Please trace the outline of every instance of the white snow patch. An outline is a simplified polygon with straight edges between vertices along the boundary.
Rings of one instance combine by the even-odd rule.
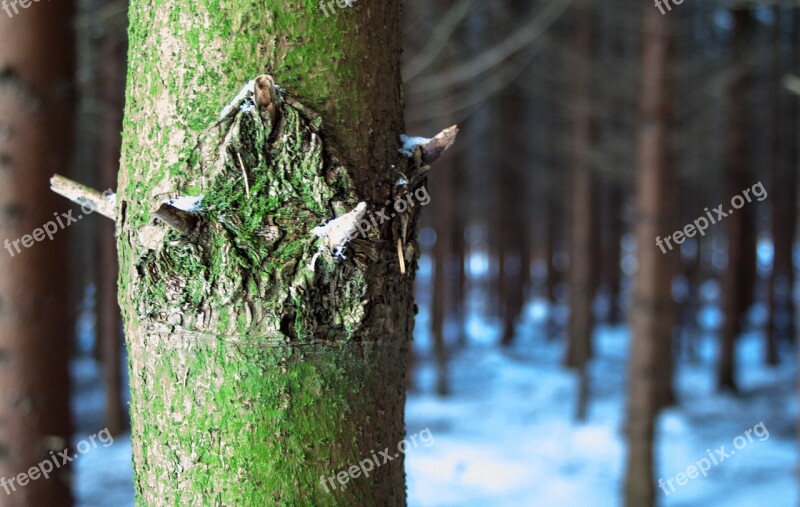
[[[342,251],[357,229],[357,225],[366,212],[367,204],[361,201],[353,210],[322,225],[314,228],[311,232],[319,238],[325,238],[325,243],[329,250],[343,258]]]
[[[178,209],[192,213],[201,211],[201,203],[205,195],[200,195],[198,196],[179,196],[169,200],[166,203]]]
[[[232,113],[235,107],[244,107],[249,104],[248,100],[254,95],[255,84],[255,80],[251,80],[243,86],[243,87],[233,99],[232,101],[225,106],[220,114],[220,120],[224,119]],[[245,101],[245,105],[241,103]]]
[[[433,139],[415,136],[409,136],[405,134],[400,134],[400,140],[402,144],[401,148],[398,151],[403,155],[410,158],[413,157],[414,153],[418,147],[426,144]]]

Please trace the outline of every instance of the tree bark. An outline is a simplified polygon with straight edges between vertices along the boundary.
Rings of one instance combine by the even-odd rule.
[[[668,150],[669,140],[669,66],[671,50],[670,16],[662,16],[657,9],[645,9],[639,132],[636,186],[637,220],[635,227],[638,267],[634,277],[633,300],[630,312],[631,340],[628,416],[628,443],[625,486],[625,506],[630,507],[646,507],[654,505],[653,452],[654,424],[658,409],[658,366],[661,343],[672,338],[670,268],[673,264],[656,245],[655,238],[663,233],[663,229],[671,224],[667,189],[669,184]]]
[[[67,308],[71,305],[67,291],[66,232],[57,230],[50,241],[26,245],[19,240],[53,219],[64,203],[47,189],[47,178],[56,170],[65,171],[71,163],[74,120],[74,39],[70,21],[74,12],[73,2],[67,1],[33,5],[12,17],[0,10],[0,240],[8,242],[0,255],[0,376],[0,477],[4,477],[0,492],[5,506],[72,505],[68,466],[56,469],[48,480],[40,478],[24,485],[12,482],[16,476],[68,447],[72,435],[68,365],[72,336]]]
[[[342,487],[335,479],[324,486],[326,478],[388,447],[390,455],[402,439],[406,352],[413,325],[412,279],[416,264],[415,224],[417,205],[351,240],[338,255],[331,231],[318,240],[311,231],[336,216],[362,217],[401,198],[413,202],[412,185],[397,185],[400,176],[416,182],[424,172],[419,149],[412,160],[398,157],[398,138],[403,126],[399,66],[399,2],[395,0],[320,13],[317,2],[232,2],[220,8],[217,2],[180,0],[156,5],[136,0],[131,3],[129,69],[118,204],[121,304],[130,356],[132,431],[137,503],[145,505],[296,505],[405,505],[403,454]],[[169,197],[204,194],[196,223],[187,237],[153,220],[150,215]],[[265,77],[253,102],[231,100],[244,84],[267,69],[287,94],[273,93]],[[220,113],[230,102],[230,115],[220,121]],[[285,102],[272,109],[278,96]]]

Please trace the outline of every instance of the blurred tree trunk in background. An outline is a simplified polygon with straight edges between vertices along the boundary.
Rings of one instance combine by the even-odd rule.
[[[628,414],[628,443],[625,485],[625,507],[648,507],[654,505],[653,462],[654,427],[658,409],[659,379],[658,362],[664,359],[660,357],[661,343],[670,341],[672,332],[670,268],[674,263],[666,256],[680,252],[662,253],[654,241],[670,226],[669,178],[668,155],[669,150],[671,35],[670,16],[661,15],[658,10],[644,6],[644,14],[640,116],[637,153],[636,196],[637,209],[635,229],[638,267],[634,278],[633,299],[630,312],[631,338]]]
[[[503,279],[501,299],[502,332],[501,345],[511,346],[516,338],[516,328],[522,310],[526,282],[528,278],[525,271],[529,269],[529,232],[526,202],[526,176],[532,165],[530,158],[525,156],[519,145],[520,137],[528,137],[530,133],[520,135],[520,126],[526,123],[527,98],[518,85],[512,81],[500,93],[497,101],[498,117],[498,141],[495,145],[495,156],[498,174],[499,209],[497,229],[502,253],[500,275]],[[524,0],[511,0],[505,4],[506,14],[510,20],[524,19],[531,3]],[[506,28],[506,23],[500,23],[500,27]]]
[[[591,68],[592,56],[592,5],[589,0],[581,0],[575,5],[573,36],[573,50],[580,63],[572,68],[574,92],[572,127],[572,156],[570,176],[569,272],[569,317],[566,365],[570,367],[583,368],[592,354],[591,337],[594,323],[592,316],[593,289],[594,285],[592,269],[593,264],[592,239],[593,218],[596,213],[593,204],[593,179],[591,162],[592,134],[591,102],[592,82]]]
[[[104,418],[106,426],[112,434],[119,434],[128,426],[127,413],[122,397],[122,322],[117,296],[118,263],[115,242],[115,224],[102,219],[97,232],[97,255],[99,267],[97,274],[97,344],[101,353],[105,397]],[[98,185],[101,190],[116,189],[121,144],[122,114],[124,103],[127,40],[125,28],[126,16],[110,17],[115,21],[106,25],[100,44],[102,57],[99,72],[99,90],[102,108],[101,127],[98,150],[99,166]]]
[[[771,137],[772,143],[771,152],[772,182],[769,186],[771,205],[771,223],[774,248],[773,264],[768,287],[768,314],[765,361],[769,364],[775,365],[779,363],[778,342],[792,342],[796,331],[792,297],[794,290],[793,250],[797,223],[796,214],[789,211],[797,209],[798,176],[797,141],[795,134],[797,128],[798,108],[796,96],[787,95],[781,84],[784,74],[793,71],[792,67],[796,65],[796,54],[792,54],[792,48],[799,44],[780,31],[782,26],[790,25],[793,13],[776,6],[773,10],[775,18],[772,37],[772,86],[770,92],[772,131]],[[797,31],[791,31],[793,36]]]
[[[564,222],[562,209],[553,191],[547,199],[546,234],[546,262],[547,269],[545,283],[545,294],[550,306],[548,313],[548,327],[547,334],[548,338],[553,340],[560,337],[556,315],[556,307],[559,302],[559,286],[562,280],[562,273],[559,268],[558,256],[559,252],[559,241],[564,233],[563,222]]]
[[[456,214],[452,232],[452,243],[457,271],[457,282],[454,289],[453,311],[455,315],[457,327],[457,344],[460,348],[467,344],[467,297],[468,283],[466,267],[467,258],[467,251],[465,237],[466,222],[463,215],[463,204],[458,208],[462,212]],[[456,149],[449,157],[454,168],[464,168],[463,151]],[[455,194],[463,196],[464,184],[456,184],[454,190]],[[453,170],[451,174],[453,180],[458,180],[457,171]],[[459,202],[465,203],[466,199]]]
[[[619,182],[607,179],[603,187],[603,210],[604,226],[601,230],[602,236],[602,257],[601,270],[596,278],[603,280],[603,286],[607,292],[609,308],[607,314],[607,320],[609,324],[616,325],[621,323],[622,315],[619,301],[621,289],[621,281],[623,274],[621,268],[621,244],[623,231],[622,214],[622,208],[624,196]]]
[[[121,302],[130,357],[132,438],[137,503],[145,505],[406,505],[403,454],[363,477],[351,479],[345,487],[328,477],[368,458],[375,449],[394,448],[404,437],[405,360],[413,324],[412,284],[416,267],[415,217],[411,215],[403,254],[407,273],[401,274],[396,238],[402,238],[401,215],[370,229],[368,236],[348,242],[342,260],[323,250],[311,229],[353,210],[360,200],[373,212],[404,197],[397,173],[413,177],[417,168],[398,154],[398,136],[403,130],[399,61],[400,45],[398,0],[340,9],[326,16],[314,0],[291,4],[274,0],[220,6],[218,2],[180,0],[159,4],[133,0],[130,11],[128,78],[118,205]],[[232,99],[243,86],[267,69],[291,95],[281,108],[277,127],[265,113]],[[150,213],[171,196],[203,194],[201,220],[188,238],[153,220]],[[232,117],[217,124],[226,104],[232,105]]]
[[[69,446],[72,433],[68,368],[72,337],[68,308],[78,305],[67,296],[66,247],[68,232],[59,230],[51,241],[35,242],[27,249],[17,240],[54,219],[53,214],[63,210],[64,202],[49,190],[48,179],[55,172],[68,172],[72,161],[74,119],[74,41],[71,21],[75,9],[71,1],[34,4],[10,18],[0,10],[0,241],[18,242],[20,253],[9,243],[0,254],[0,390],[3,394],[0,406],[0,476],[11,478],[50,458],[50,451],[61,451]],[[0,491],[3,505],[24,507],[67,506],[72,504],[68,466],[53,472],[49,480],[40,479]]]
[[[431,307],[431,335],[433,340],[436,369],[436,391],[438,395],[445,396],[449,393],[448,370],[448,354],[445,329],[448,315],[453,310],[452,284],[447,272],[447,267],[453,255],[451,242],[453,238],[452,228],[455,215],[453,192],[453,175],[455,167],[453,159],[449,157],[437,167],[437,173],[431,180],[430,186],[436,197],[433,206],[432,226],[436,232],[436,238],[433,254],[433,284]],[[425,10],[430,9],[429,15],[434,19],[441,18],[454,2],[448,0],[443,3],[430,3],[425,5]],[[448,116],[447,111],[452,105],[452,100],[448,98],[447,91],[438,90],[437,105],[442,111],[442,116]]]
[[[447,395],[449,391],[448,384],[448,353],[446,345],[445,328],[447,316],[447,310],[451,308],[452,294],[446,271],[446,266],[451,257],[452,253],[450,246],[453,208],[452,189],[450,178],[453,168],[449,160],[444,162],[438,168],[431,186],[436,196],[433,224],[437,234],[433,258],[434,264],[432,301],[431,312],[431,324],[437,375],[437,393],[442,396]]]
[[[594,266],[595,262],[594,219],[596,212],[594,207],[593,170],[591,160],[592,140],[592,62],[593,32],[592,3],[588,0],[579,0],[575,7],[573,35],[573,50],[579,63],[573,67],[574,99],[573,103],[572,134],[573,150],[570,173],[569,220],[569,315],[565,364],[578,370],[579,384],[576,416],[579,421],[585,418],[589,392],[587,364],[592,355],[592,335],[594,326],[593,307],[595,280]]]
[[[747,233],[749,214],[745,208],[728,213],[732,208],[730,199],[752,185],[747,179],[747,169],[749,150],[749,142],[746,136],[748,67],[741,67],[729,89],[728,138],[728,156],[726,164],[725,193],[726,197],[722,202],[722,209],[728,216],[724,217],[728,247],[728,260],[723,282],[723,303],[724,323],[721,330],[720,343],[720,357],[717,374],[718,389],[736,390],[735,373],[735,343],[742,329],[745,296],[741,292],[754,290],[752,285],[748,286],[750,264],[747,259],[749,249],[753,247]],[[731,65],[747,66],[745,55],[749,47],[753,21],[749,9],[736,9],[731,11],[733,20]]]

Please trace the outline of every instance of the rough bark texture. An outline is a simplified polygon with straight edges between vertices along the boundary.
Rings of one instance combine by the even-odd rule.
[[[371,212],[403,196],[408,187],[395,185],[401,172],[411,181],[420,160],[399,159],[397,137],[403,127],[399,78],[399,2],[391,0],[321,13],[317,2],[178,1],[149,3],[136,0],[130,7],[130,55],[119,200],[120,295],[130,355],[133,445],[137,502],[142,505],[405,505],[403,455],[348,483],[326,492],[321,480],[388,447],[392,454],[403,437],[405,354],[413,323],[412,279],[416,264],[413,209],[371,229],[366,238],[353,239],[338,257],[311,233],[313,228],[366,202]],[[222,110],[246,82],[267,70],[287,92],[275,124],[257,108],[235,105],[227,119],[218,122]],[[197,225],[187,237],[153,221],[150,213],[169,197],[204,194]],[[396,241],[404,238],[406,275],[400,273]]]
[[[0,241],[15,241],[54,218],[52,213],[63,211],[65,203],[48,189],[47,180],[52,173],[67,171],[72,159],[74,41],[69,21],[74,13],[72,1],[34,4],[11,17],[0,11]],[[0,425],[0,477],[11,478],[50,458],[50,451],[60,451],[69,446],[72,430],[70,421],[68,364],[71,336],[67,312],[66,231],[59,231],[52,241],[35,242],[28,248],[0,250]],[[48,481],[42,478],[14,488],[6,484],[0,491],[0,505],[9,506],[72,505],[67,466],[57,470]]]
[[[630,507],[648,507],[654,505],[653,462],[652,448],[657,407],[660,342],[670,340],[672,331],[670,307],[671,303],[670,266],[674,263],[665,255],[657,247],[655,240],[671,222],[668,218],[669,201],[667,191],[669,169],[667,165],[669,89],[668,73],[670,52],[670,16],[662,16],[657,9],[645,9],[640,111],[641,117],[638,138],[638,154],[636,184],[637,220],[635,227],[638,267],[634,279],[633,300],[630,312],[632,339],[630,362],[628,419],[628,444],[625,486],[625,506]]]

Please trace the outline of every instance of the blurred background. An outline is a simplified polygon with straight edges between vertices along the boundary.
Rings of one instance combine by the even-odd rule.
[[[555,0],[405,0],[403,70],[408,135],[430,135],[456,122],[462,128],[457,144],[432,170],[420,238],[423,251],[418,278],[418,304],[406,417],[409,435],[429,427],[436,444],[408,449],[408,501],[410,506],[617,506],[649,486],[661,506],[798,506],[797,455],[798,390],[796,244],[800,158],[800,1]],[[74,442],[107,427],[115,444],[93,449],[76,461],[72,477],[59,477],[79,506],[133,506],[127,414],[127,366],[116,296],[116,258],[112,222],[94,215],[74,224],[49,245],[13,255],[0,250],[0,384],[21,376],[59,387],[41,396],[71,396],[70,409],[42,415],[56,434],[74,434]],[[39,199],[50,175],[59,171],[100,190],[116,187],[126,68],[127,1],[79,0],[72,25],[68,3],[30,6],[49,13],[35,18],[22,10],[12,24],[0,22],[0,240],[13,237],[4,224],[36,208],[31,228],[48,220],[53,210],[80,209],[60,198],[11,207],[12,195]],[[41,301],[29,302],[27,315],[9,315],[6,301],[23,293],[13,282],[20,271],[39,275],[38,295],[57,307],[47,343],[35,345],[43,361],[14,372],[4,370],[2,349],[31,346],[19,324],[35,321]],[[14,125],[6,122],[8,95],[37,111],[37,89],[77,114],[77,124]],[[36,188],[14,187],[2,169],[22,163]],[[26,128],[75,134],[40,135],[21,148],[13,143]],[[0,473],[4,470],[4,438],[24,438],[24,427],[0,430]],[[39,81],[28,89],[13,70],[16,59]],[[43,45],[59,67],[35,59]],[[53,264],[67,257],[69,271],[53,272]],[[715,458],[701,476],[690,467]],[[52,156],[17,158],[22,150]],[[13,399],[14,408],[36,400]]]

